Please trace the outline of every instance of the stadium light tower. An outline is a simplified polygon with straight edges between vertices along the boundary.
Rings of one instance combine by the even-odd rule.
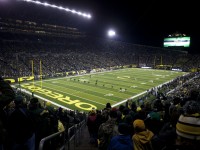
[[[32,3],[45,6],[48,7],[56,8],[62,10],[67,11],[65,12],[70,12],[74,14],[76,14],[83,17],[90,19],[92,17],[90,14],[79,12],[81,11],[77,11],[73,9],[72,10],[68,8],[65,8],[61,6],[53,5],[55,4],[50,4],[46,2],[45,3],[35,0],[37,1],[31,0],[20,0],[18,1],[23,1]]]

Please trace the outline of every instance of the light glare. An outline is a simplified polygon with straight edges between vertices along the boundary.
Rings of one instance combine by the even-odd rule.
[[[85,17],[89,19],[91,18],[91,15],[90,14],[86,14],[78,11],[73,10],[75,9],[71,10],[67,8],[65,8],[61,6],[55,6],[57,5],[46,3],[48,2],[43,3],[39,1],[29,0],[20,0],[22,1],[29,2],[41,5],[46,6],[52,7],[53,8],[57,8],[61,10],[66,10],[64,11],[70,12],[74,14],[77,14],[81,16]]]
[[[115,31],[113,30],[109,30],[108,32],[108,36],[112,37],[115,36]]]

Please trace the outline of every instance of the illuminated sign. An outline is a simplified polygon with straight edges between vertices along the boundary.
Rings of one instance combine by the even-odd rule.
[[[164,38],[164,47],[178,46],[189,47],[190,45],[190,37],[167,37],[169,38]]]

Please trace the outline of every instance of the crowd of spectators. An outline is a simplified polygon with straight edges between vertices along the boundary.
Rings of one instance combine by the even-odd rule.
[[[62,73],[66,75],[66,72],[85,70],[89,72],[93,69],[100,68],[108,69],[115,66],[124,66],[128,65],[138,67],[145,67],[145,66],[154,68],[158,65],[167,65],[172,67],[170,68],[180,68],[184,71],[187,71],[193,68],[199,68],[200,60],[198,55],[192,55],[178,51],[164,48],[147,46],[134,44],[108,39],[103,39],[91,37],[75,28],[72,28],[47,24],[39,24],[35,22],[16,20],[8,20],[0,18],[0,25],[2,26],[0,30],[1,36],[0,42],[1,46],[0,50],[1,52],[0,59],[1,73],[3,77],[16,77],[31,76],[33,71],[35,76],[40,75],[40,68],[44,76],[54,76],[58,73]],[[42,64],[40,67],[40,61]]]
[[[85,70],[88,72],[94,69],[101,68],[108,69],[115,66],[120,66],[120,67],[128,65],[138,67],[151,67],[153,68],[157,65],[167,65],[176,68],[182,68],[185,72],[193,68],[198,68],[199,64],[199,56],[191,56],[188,54],[181,53],[148,46],[144,46],[125,43],[108,40],[97,39],[93,39],[89,37],[71,39],[70,42],[67,37],[60,45],[59,38],[55,41],[55,37],[33,42],[34,36],[36,35],[28,35],[29,39],[22,39],[18,38],[19,35],[15,35],[18,40],[14,40],[10,41],[5,39],[1,41],[1,55],[0,60],[1,72],[4,77],[31,76],[33,71],[36,76],[40,74],[40,69],[42,69],[43,75],[48,76],[53,76],[57,73],[62,73],[66,74],[66,72],[75,71]],[[40,67],[40,60],[42,64]],[[34,67],[32,69],[32,62]],[[183,56],[183,60],[181,60]]]
[[[86,113],[81,113],[77,111],[64,110],[63,108],[53,106],[50,102],[44,103],[40,102],[37,97],[31,97],[20,92],[15,91],[10,85],[1,78],[0,81],[0,141],[0,150],[36,150],[39,148],[39,144],[42,139],[50,135],[55,133],[64,131],[67,136],[68,129],[74,125],[79,123],[86,119]],[[46,142],[43,149],[54,150],[63,144],[59,138]],[[70,138],[74,134],[72,130],[69,136],[64,138]]]
[[[121,105],[118,107],[112,107],[108,102],[104,110],[91,110],[87,119],[87,125],[90,136],[90,143],[94,145],[99,149],[120,150],[124,149],[133,150],[189,150],[187,149],[195,150],[199,149],[200,131],[199,133],[200,126],[199,122],[200,114],[200,89],[199,85],[200,81],[200,73],[193,73],[176,79],[160,87],[156,91],[156,98],[152,100],[148,99],[142,103],[135,101],[128,100],[126,105]],[[153,89],[147,94],[155,94],[155,89]]]

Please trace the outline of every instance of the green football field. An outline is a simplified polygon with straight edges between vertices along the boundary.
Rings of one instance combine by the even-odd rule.
[[[129,69],[124,69],[98,73],[59,78],[49,79],[44,80],[21,83],[21,90],[26,92],[30,94],[34,93],[34,96],[46,101],[49,101],[55,105],[68,109],[74,110],[85,111],[89,111],[93,107],[97,109],[103,109],[108,101],[113,106],[117,106],[125,102],[127,99],[131,98],[139,97],[143,94],[145,94],[147,90],[152,88],[163,84],[170,81],[178,76],[186,74],[185,72],[180,72],[161,70],[146,69],[132,68],[127,68]]]

